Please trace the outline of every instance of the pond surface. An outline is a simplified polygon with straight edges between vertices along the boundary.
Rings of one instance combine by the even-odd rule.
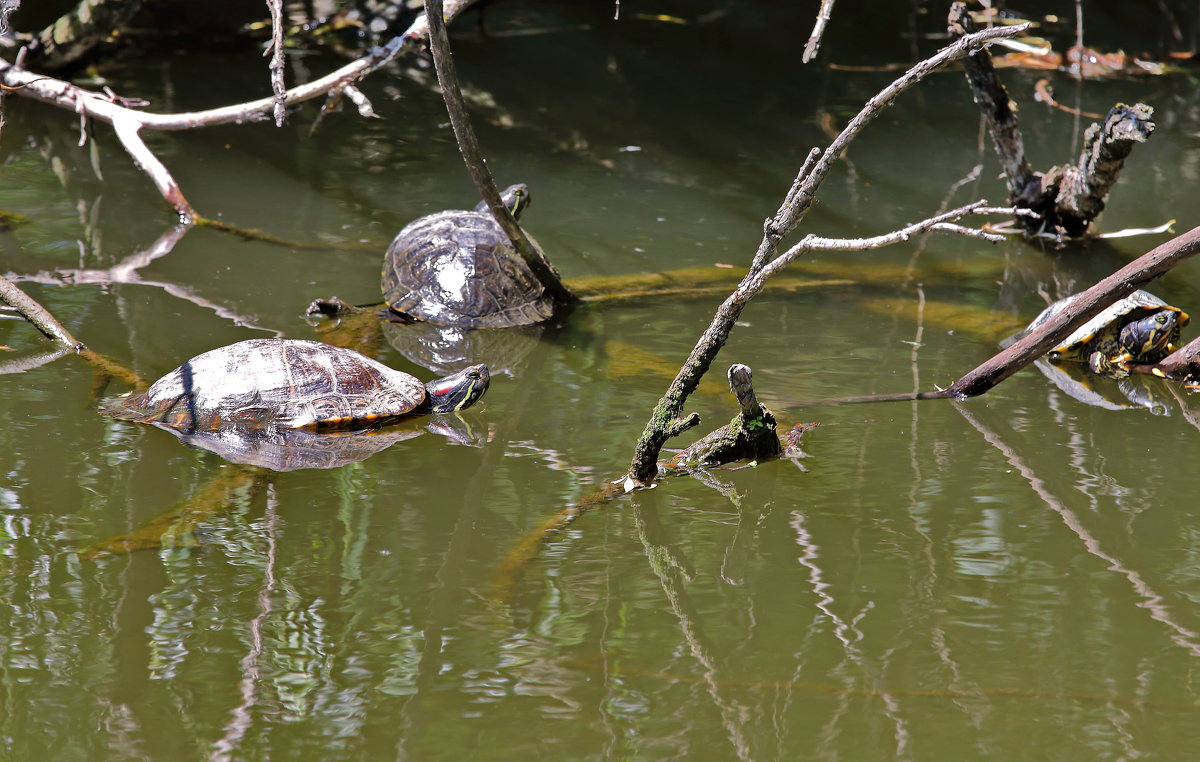
[[[792,288],[769,291],[748,308],[706,383],[689,403],[712,429],[736,411],[722,377],[729,362],[751,364],[760,396],[785,425],[810,421],[803,471],[787,461],[670,482],[595,508],[547,535],[545,523],[625,471],[646,417],[728,290],[583,307],[540,331],[499,338],[491,391],[452,425],[469,431],[474,446],[412,430],[369,457],[332,468],[269,472],[234,464],[162,431],[101,418],[96,399],[127,390],[72,356],[0,379],[0,753],[5,759],[1015,759],[1189,759],[1200,742],[1200,473],[1196,399],[1155,379],[1138,393],[1156,398],[1155,415],[1107,383],[1108,408],[1077,401],[1032,367],[973,401],[837,405],[819,399],[943,387],[993,353],[997,342],[1054,299],[1085,287],[1169,236],[1117,238],[1055,252],[1015,239],[1001,245],[941,234],[870,253],[827,254],[798,263]],[[486,41],[464,19],[454,44],[485,151],[499,183],[528,182],[535,201],[524,220],[567,279],[747,263],[805,154],[896,75],[828,68],[909,62],[941,43],[909,35],[937,30],[944,13],[868,17],[838,5],[819,63],[802,67],[798,52],[811,27],[811,4],[629,3],[558,3],[515,0],[489,7]],[[476,203],[428,71],[397,68],[362,84],[382,120],[335,112],[311,138],[312,108],[279,129],[263,124],[148,137],[202,214],[319,248],[269,244],[198,227],[172,242],[172,214],[103,124],[81,150],[75,116],[10,97],[0,149],[0,207],[33,220],[0,236],[4,270],[93,348],[153,380],[195,354],[248,337],[328,338],[302,315],[315,296],[376,302],[381,255],[396,230],[419,215]],[[870,126],[826,184],[802,231],[846,237],[881,233],[949,206],[1005,194],[960,73],[935,74]],[[1115,101],[1152,103],[1159,129],[1134,153],[1100,229],[1196,224],[1198,168],[1196,73],[1078,83],[1056,73],[1004,71],[1036,167],[1069,161],[1088,122],[1033,102],[1034,82],[1049,75],[1062,102],[1102,113]],[[255,55],[222,59],[191,55],[137,62],[106,73],[110,86],[166,112],[216,106],[269,93],[266,64]],[[1161,18],[1097,10],[1088,25],[1091,45],[1165,56]],[[1152,287],[1169,302],[1200,312],[1197,263],[1187,262]],[[35,330],[19,319],[0,319],[0,360],[47,348]],[[429,379],[402,337],[371,349],[384,363]],[[292,57],[291,80],[339,66],[332,56]]]

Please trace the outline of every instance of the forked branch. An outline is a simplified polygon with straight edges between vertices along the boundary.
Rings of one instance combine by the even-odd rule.
[[[749,272],[736,289],[721,305],[666,392],[654,409],[637,444],[629,470],[623,482],[626,490],[650,486],[658,473],[657,459],[663,445],[677,431],[684,404],[723,346],[743,308],[763,287],[766,281],[802,253],[812,250],[849,250],[877,247],[905,239],[909,236],[935,229],[961,233],[965,228],[951,224],[953,220],[985,208],[983,201],[923,221],[886,235],[854,242],[809,236],[781,255],[777,254],[780,241],[797,227],[812,204],[817,191],[834,164],[857,134],[902,93],[942,66],[965,56],[994,40],[1019,34],[1027,30],[1029,24],[990,29],[964,36],[929,58],[918,63],[872,98],[823,152],[815,149],[810,153],[775,215],[764,222],[764,236],[753,258]],[[983,231],[972,231],[972,235],[989,238]]]
[[[274,95],[251,101],[202,111],[168,114],[156,114],[125,107],[107,95],[84,89],[64,81],[36,74],[0,58],[0,85],[19,96],[32,98],[77,113],[84,119],[89,118],[112,124],[137,165],[149,174],[162,195],[186,222],[197,216],[167,169],[142,142],[139,133],[144,129],[172,131],[264,120],[275,114],[278,106],[289,107],[323,96],[339,94],[402,54],[416,49],[427,37],[429,29],[426,18],[423,14],[401,35],[350,63],[311,82],[287,90],[281,99]],[[446,0],[444,13],[447,20],[453,19],[476,0]]]

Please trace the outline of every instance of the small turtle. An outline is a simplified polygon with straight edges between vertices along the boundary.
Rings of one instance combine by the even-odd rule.
[[[470,328],[520,326],[544,321],[553,314],[553,300],[492,216],[484,201],[471,210],[448,210],[421,217],[403,228],[390,245],[384,258],[381,287],[389,309],[404,316],[442,326]],[[501,195],[515,219],[531,204],[527,186],[517,183]]]
[[[360,427],[415,415],[448,412],[465,408],[479,399],[488,388],[489,372],[485,365],[475,365],[439,380],[425,383],[406,373],[388,367],[355,351],[314,341],[282,339],[250,339],[200,354],[156,381],[146,392],[124,394],[103,404],[100,412],[113,418],[192,431],[211,431],[235,428],[319,430]]]
[[[1047,357],[1053,361],[1086,363],[1095,374],[1117,378],[1128,375],[1130,363],[1153,363],[1173,352],[1180,335],[1180,329],[1190,321],[1187,313],[1166,303],[1149,292],[1138,290],[1111,305],[1078,329],[1059,345],[1048,352]],[[1053,303],[1034,319],[1024,333],[1035,330],[1075,301],[1079,293]]]

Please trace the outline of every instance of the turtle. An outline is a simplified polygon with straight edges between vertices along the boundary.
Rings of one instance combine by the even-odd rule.
[[[468,328],[499,328],[535,324],[552,316],[554,301],[490,213],[486,202],[481,202],[471,210],[446,210],[422,217],[405,226],[392,241],[384,257],[381,286],[389,310],[411,320],[421,320],[441,326]],[[501,198],[516,219],[532,201],[527,186],[516,183],[505,190]]]
[[[238,428],[266,430],[304,429],[314,431],[360,428],[411,416],[460,410],[476,402],[487,390],[490,376],[486,365],[475,365],[427,384],[352,350],[309,340],[271,338],[245,340],[200,354],[160,378],[144,392],[132,392],[104,402],[100,412],[113,418],[189,431],[214,431]]]
[[[1138,290],[1111,305],[1083,325],[1046,354],[1054,362],[1085,362],[1095,374],[1116,378],[1128,376],[1130,363],[1153,363],[1173,352],[1180,335],[1180,329],[1189,322],[1188,314],[1144,290]],[[1051,304],[1031,322],[1024,334],[1039,327],[1073,303],[1080,295],[1074,294]]]

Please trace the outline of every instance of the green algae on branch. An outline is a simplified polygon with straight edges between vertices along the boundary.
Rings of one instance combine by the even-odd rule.
[[[775,417],[767,407],[758,402],[752,384],[752,371],[747,365],[733,364],[727,373],[731,391],[736,395],[742,410],[731,421],[680,452],[669,463],[667,468],[680,468],[686,470],[719,466],[738,461],[762,462],[780,457],[782,449],[777,432]]]

